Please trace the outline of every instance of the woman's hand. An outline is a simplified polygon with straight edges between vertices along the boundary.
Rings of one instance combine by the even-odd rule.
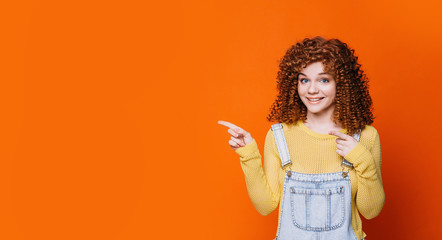
[[[337,145],[337,149],[336,151],[340,156],[345,157],[357,144],[358,143],[356,139],[352,137],[341,132],[335,131],[330,131],[329,133],[330,135],[334,135],[338,137],[336,140]]]
[[[231,140],[229,140],[229,144],[231,148],[235,150],[248,144],[252,142],[254,140],[253,139],[250,133],[249,133],[243,129],[231,123],[224,121],[218,121],[218,124],[228,127],[228,133],[231,134]]]

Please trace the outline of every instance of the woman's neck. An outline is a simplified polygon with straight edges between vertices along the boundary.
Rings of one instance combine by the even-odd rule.
[[[333,121],[330,114],[320,114],[322,115],[315,114],[311,114],[307,113],[307,118],[304,122],[305,127],[306,126],[313,131],[323,134],[328,134],[328,132],[332,130],[337,131],[341,130],[342,128],[337,124]]]

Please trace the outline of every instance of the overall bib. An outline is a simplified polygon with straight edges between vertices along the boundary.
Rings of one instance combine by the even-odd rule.
[[[343,168],[342,172],[327,173],[321,174],[308,174],[295,172],[290,170],[286,171],[284,182],[282,197],[282,202],[279,219],[278,232],[277,237],[273,240],[358,240],[352,227],[351,220],[351,190],[350,177],[348,171],[344,171],[344,167],[353,168],[351,163],[344,159],[341,165]],[[281,123],[278,123],[271,126],[273,132],[283,168],[292,163],[291,162],[288,149],[284,135]],[[360,133],[354,135],[355,139],[359,142]]]

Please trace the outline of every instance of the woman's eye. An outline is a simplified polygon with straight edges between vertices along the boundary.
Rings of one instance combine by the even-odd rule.
[[[325,79],[321,79],[322,84],[323,83],[325,83],[329,82],[329,80],[324,78]]]
[[[304,78],[299,80],[301,81],[299,82],[303,83],[307,83],[308,81],[308,80]]]

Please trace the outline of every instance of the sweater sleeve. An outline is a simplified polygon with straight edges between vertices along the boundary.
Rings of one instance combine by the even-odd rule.
[[[370,137],[371,149],[367,149],[364,145],[359,142],[345,157],[349,161],[353,163],[357,174],[358,184],[358,189],[356,195],[356,205],[360,213],[367,219],[371,219],[379,215],[384,205],[385,199],[385,195],[383,187],[381,172],[381,149],[379,136],[376,130],[372,127],[374,133]]]
[[[256,141],[254,140],[246,146],[234,150],[239,154],[240,158],[241,167],[244,173],[248,194],[254,206],[260,214],[267,215],[274,211],[278,207],[281,192],[279,180],[280,168],[280,160],[275,141],[273,135],[273,133],[270,129],[266,135],[264,151],[264,166],[262,166],[262,161]]]

